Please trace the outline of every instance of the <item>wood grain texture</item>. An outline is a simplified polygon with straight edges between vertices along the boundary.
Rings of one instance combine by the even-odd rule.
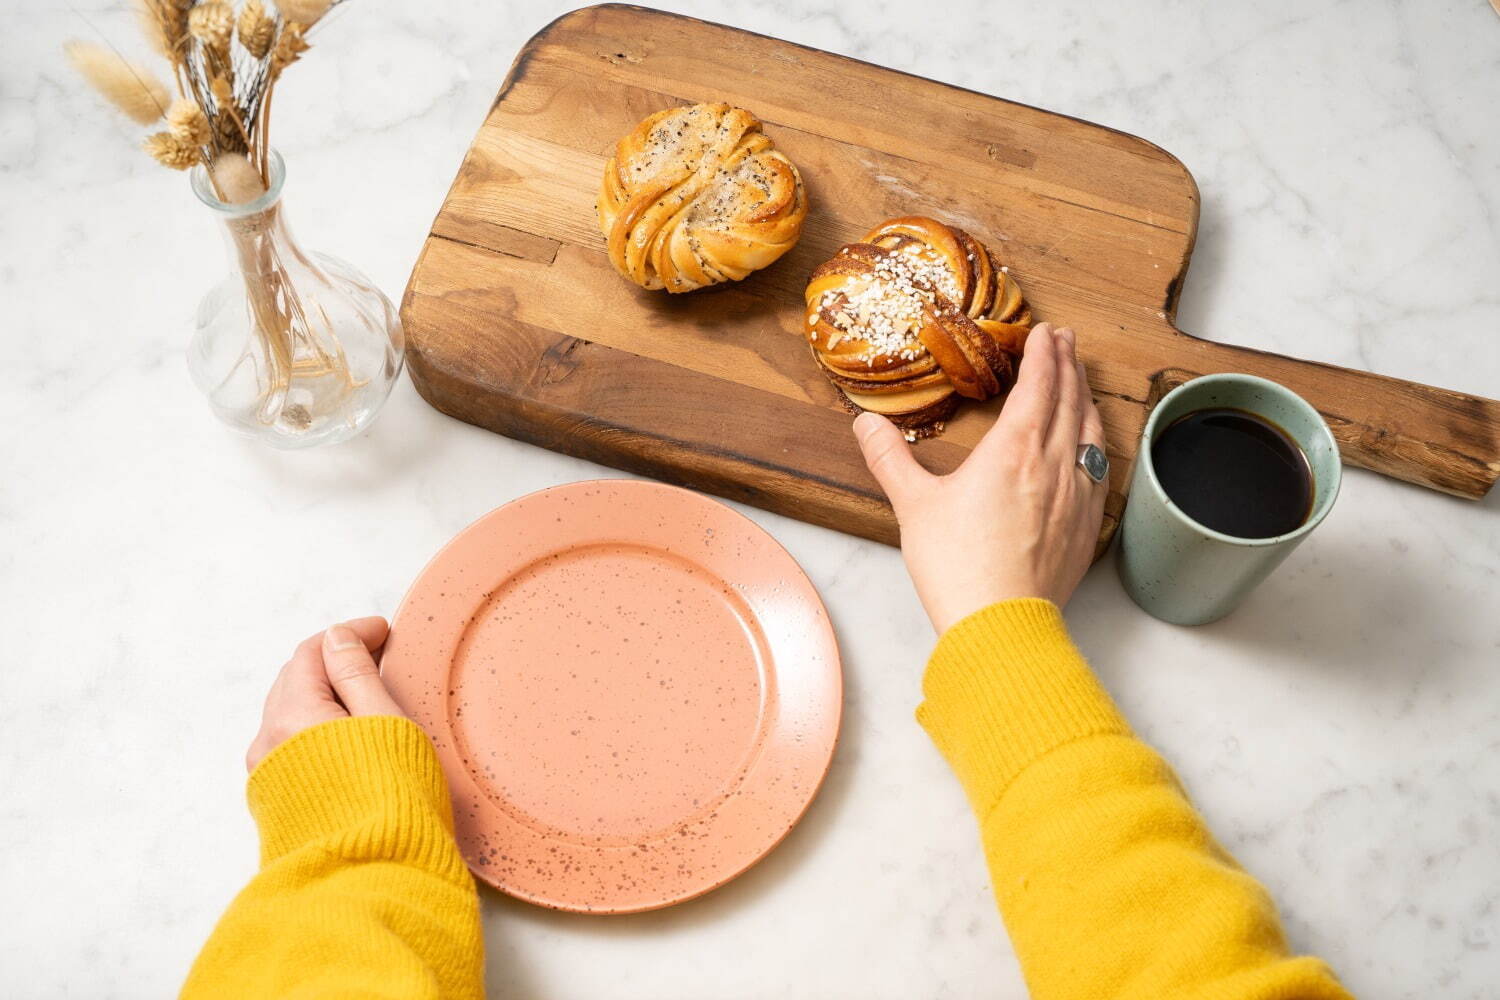
[[[1199,195],[1191,175],[1176,159],[1150,143],[1103,127],[738,30],[640,8],[606,4],[565,15],[536,35],[519,54],[432,227],[402,302],[410,371],[421,394],[440,410],[499,433],[886,542],[898,541],[891,509],[864,467],[835,392],[819,372],[801,334],[802,290],[810,269],[886,217],[921,213],[964,227],[991,246],[1021,283],[1038,319],[1073,326],[1104,416],[1113,471],[1100,550],[1116,528],[1147,408],[1163,391],[1197,374],[1238,370],[1274,378],[1310,400],[1328,417],[1348,462],[1450,493],[1481,497],[1500,475],[1500,403],[1412,383],[1198,340],[1171,325],[1196,233]],[[592,207],[603,167],[615,140],[654,110],[698,101],[726,101],[752,110],[802,173],[813,204],[801,242],[787,257],[743,282],[678,297],[642,291],[613,273]],[[942,437],[917,445],[918,460],[936,472],[954,469],[992,421],[1001,401],[964,406]]]

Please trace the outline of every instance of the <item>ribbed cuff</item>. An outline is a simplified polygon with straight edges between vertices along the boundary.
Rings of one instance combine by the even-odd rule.
[[[315,840],[332,841],[338,850],[370,856],[425,854],[434,850],[451,850],[452,819],[445,779],[435,752],[425,733],[412,721],[394,716],[364,716],[334,720],[305,729],[279,745],[259,763],[249,778],[246,796],[261,834],[261,866]],[[432,843],[411,843],[411,831],[433,829]],[[439,823],[415,821],[414,812],[438,816]]]
[[[1059,746],[1095,734],[1128,734],[1130,728],[1069,638],[1060,610],[1048,600],[1019,599],[997,603],[967,617],[943,634],[929,660],[923,684],[925,698],[916,715],[956,773],[979,817],[985,817],[1015,777],[1034,761]]]

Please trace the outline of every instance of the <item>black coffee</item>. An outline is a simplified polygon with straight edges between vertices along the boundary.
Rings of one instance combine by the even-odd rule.
[[[1282,429],[1262,417],[1240,409],[1216,408],[1195,411],[1175,420],[1158,435],[1150,453],[1154,470],[1169,499],[1194,521],[1224,534],[1245,538],[1265,538],[1284,534],[1300,526],[1311,512],[1314,491],[1310,464],[1299,446]]]

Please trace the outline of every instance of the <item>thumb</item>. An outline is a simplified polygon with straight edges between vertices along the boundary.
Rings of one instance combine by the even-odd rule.
[[[354,630],[343,624],[329,628],[323,635],[322,653],[325,672],[340,701],[352,716],[377,715],[405,715],[386,689],[377,667],[367,647]]]
[[[867,411],[860,414],[854,421],[853,428],[867,466],[899,514],[900,509],[930,474],[917,463],[901,431],[889,420],[881,415]]]

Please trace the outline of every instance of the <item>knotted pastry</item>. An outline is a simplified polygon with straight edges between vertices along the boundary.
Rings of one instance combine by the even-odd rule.
[[[805,331],[816,359],[828,377],[854,407],[884,414],[913,437],[934,434],[956,407],[959,396],[982,401],[1007,389],[1030,327],[1030,313],[1018,285],[984,245],[964,231],[925,217],[902,217],[885,222],[814,270],[806,289]]]
[[[809,203],[798,171],[763,132],[761,122],[747,111],[720,102],[667,109],[648,117],[618,143],[613,157],[606,164],[597,210],[611,262],[618,272],[645,288],[685,292],[724,281],[739,280],[775,261],[797,243]]]

